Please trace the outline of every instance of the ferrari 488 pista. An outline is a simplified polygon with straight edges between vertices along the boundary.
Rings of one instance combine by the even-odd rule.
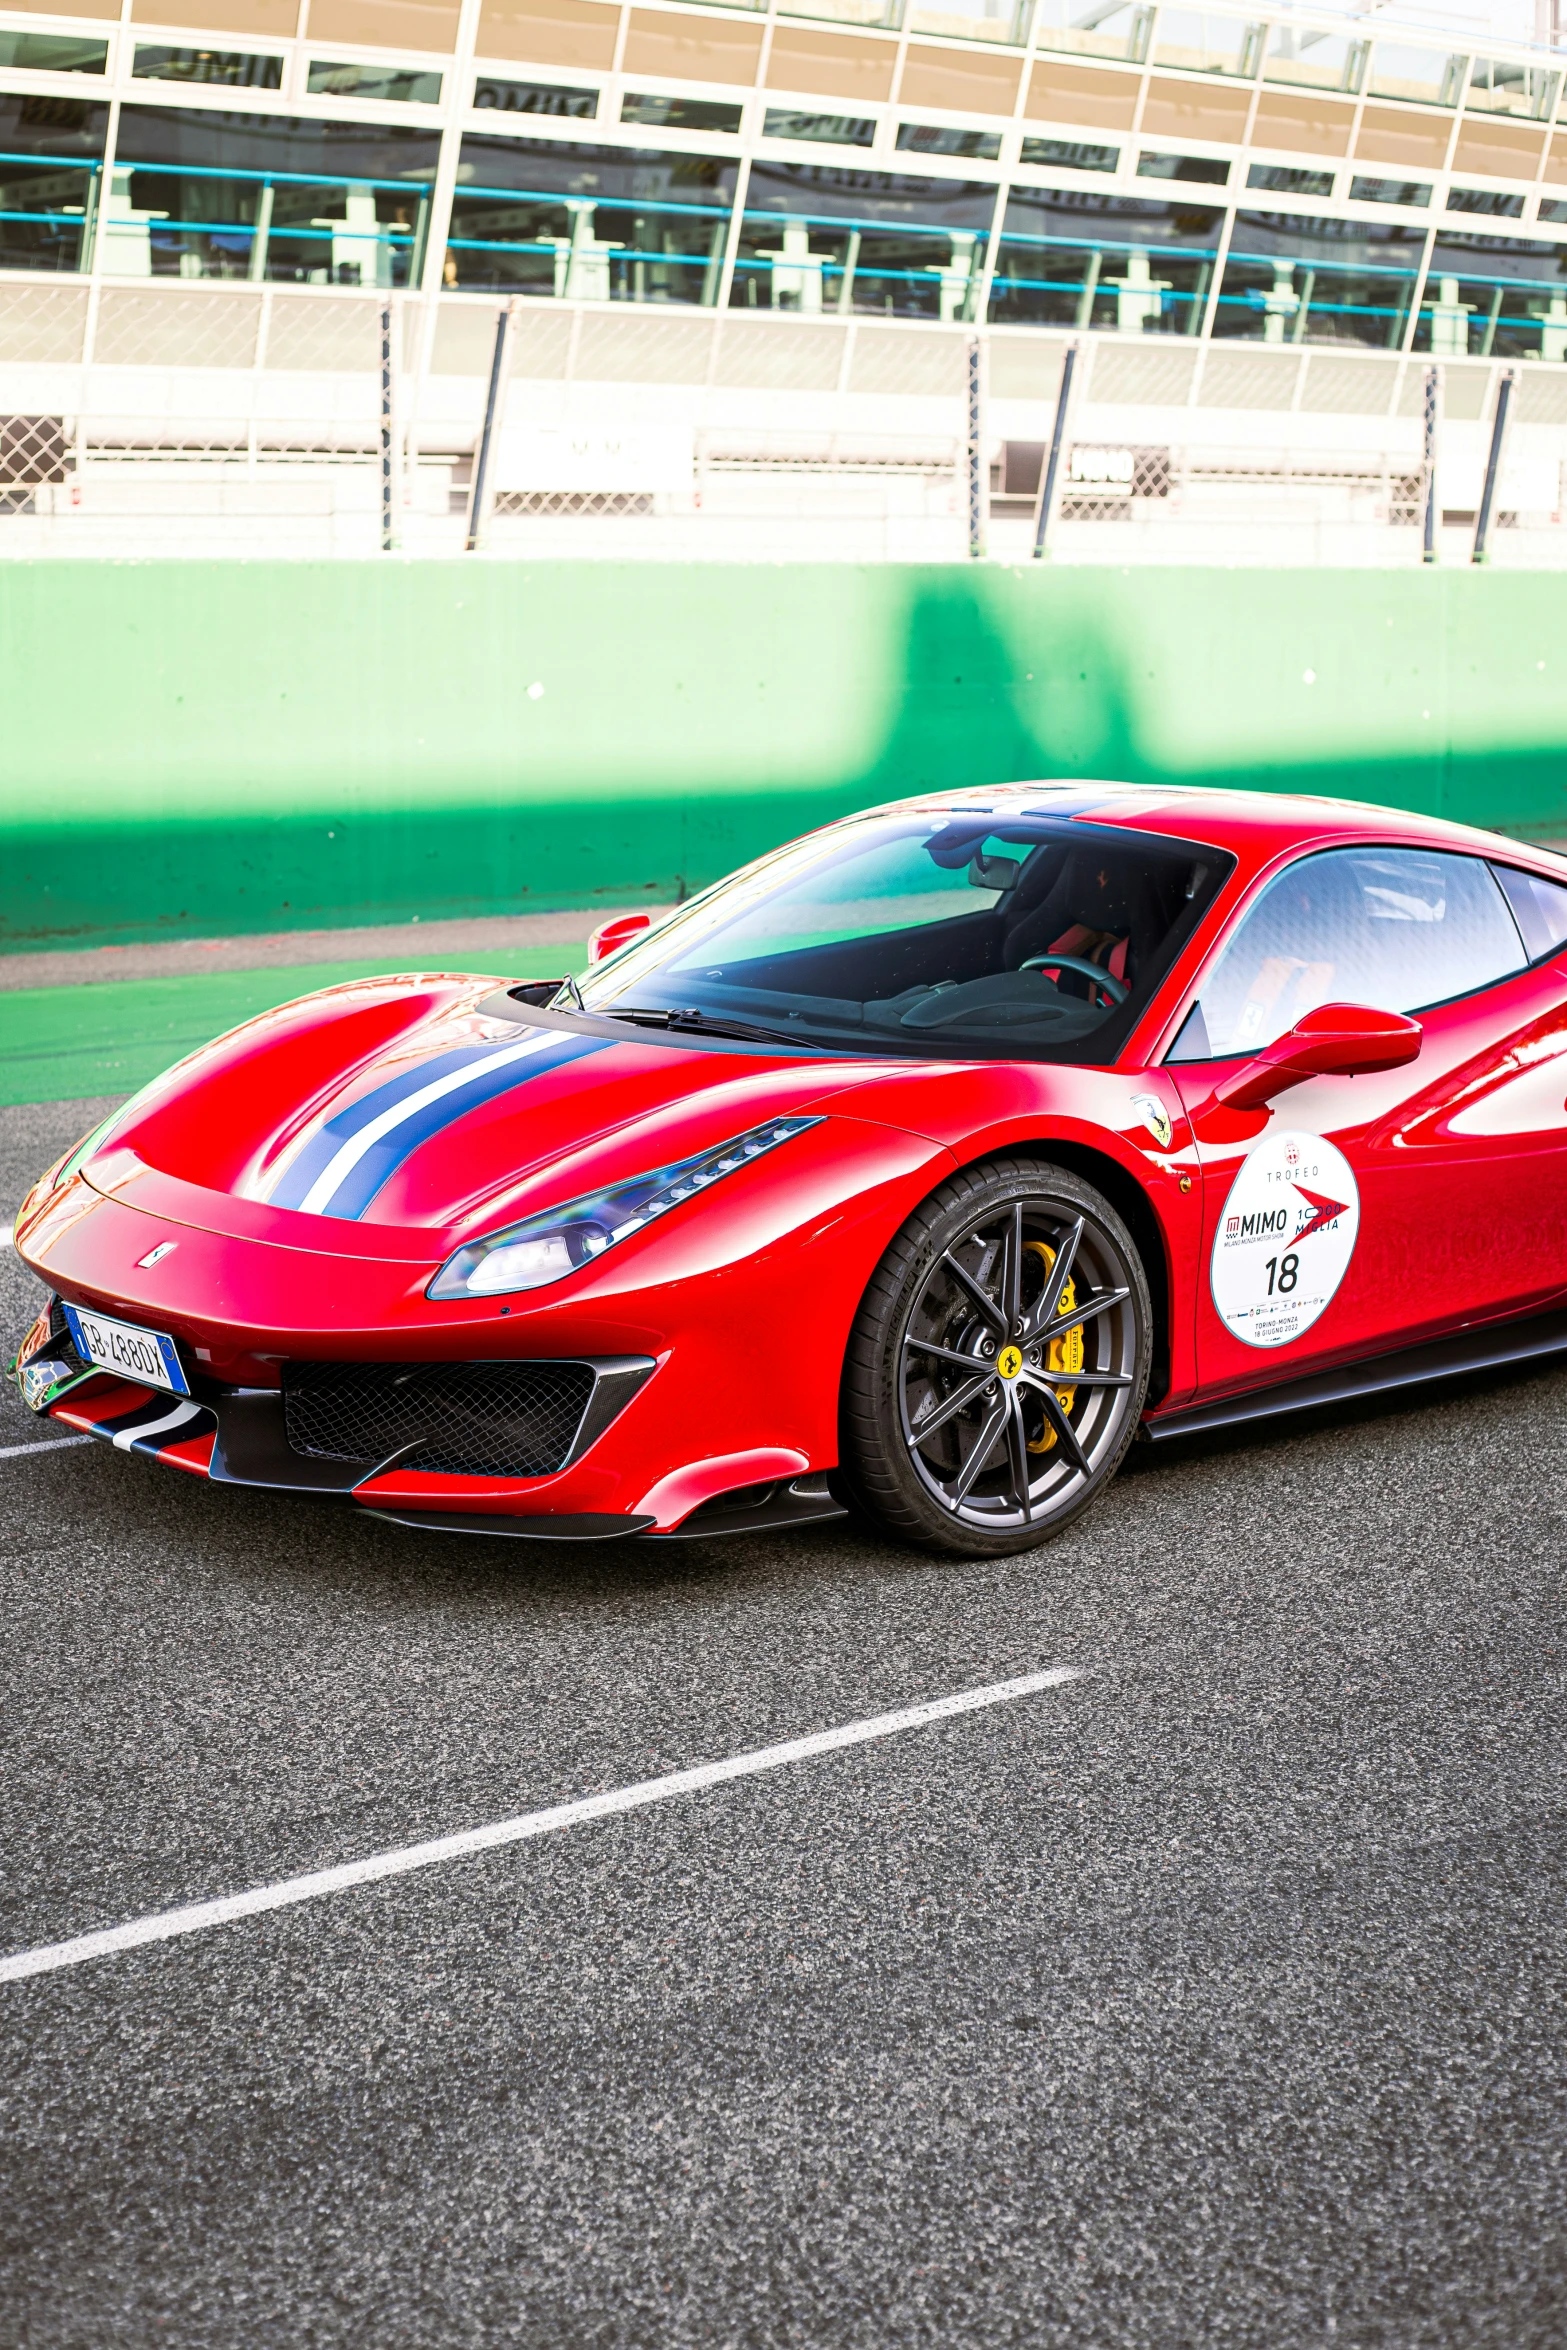
[[[1567,863],[1502,838],[1361,805],[1211,791],[1046,782],[928,796],[851,817],[773,853],[665,915],[606,924],[580,977],[544,983],[425,971],[332,986],[248,1022],[148,1085],[37,1183],[15,1225],[16,1249],[50,1292],[13,1371],[34,1409],[193,1476],[338,1500],[407,1524],[559,1540],[716,1534],[859,1513],[899,1539],[960,1554],[1005,1554],[1057,1533],[1089,1505],[1132,1443],[1567,1347]]]

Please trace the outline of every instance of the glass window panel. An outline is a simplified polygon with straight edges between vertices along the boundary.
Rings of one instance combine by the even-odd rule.
[[[0,269],[76,271],[88,258],[90,228],[101,191],[101,168],[109,106],[41,94],[0,93]]]
[[[1541,241],[1459,232],[1442,228],[1435,238],[1413,346],[1437,358],[1465,356],[1544,359],[1555,363],[1567,358],[1567,248]]]
[[[899,126],[896,143],[899,150],[982,160],[997,160],[1000,152],[1000,135],[996,133],[920,124],[905,123]]]
[[[1371,97],[1455,106],[1465,86],[1468,61],[1464,56],[1379,40],[1374,43],[1366,86]]]
[[[408,70],[368,63],[311,59],[308,69],[308,92],[377,102],[437,104],[441,97],[442,76],[439,72]]]
[[[786,850],[682,910],[583,983],[589,1008],[612,1011],[618,1003],[689,1008],[791,1028],[804,1042],[949,1059],[982,1056],[1109,1064],[1204,916],[1233,861],[1211,850],[1046,815],[953,817],[896,811],[869,817]],[[1116,1008],[1082,971],[1047,964],[1051,950],[1107,972],[1129,993]]]
[[[109,111],[107,103],[36,93],[0,93],[0,155],[91,163],[102,162]]]
[[[1367,44],[1345,35],[1315,27],[1276,23],[1268,34],[1262,69],[1264,81],[1352,93],[1359,89],[1365,65]]]
[[[758,160],[752,167],[731,295],[732,306],[799,312],[923,317],[951,322],[973,318],[997,192],[995,184],[918,178],[870,172],[853,166],[787,164]]]
[[[1507,899],[1522,936],[1526,951],[1532,963],[1553,953],[1567,942],[1567,886],[1518,869],[1498,865],[1491,867]]]
[[[790,5],[780,8],[780,13],[791,16],[842,22],[864,27],[893,28],[897,22],[900,0],[790,0]]]
[[[189,47],[138,44],[135,52],[133,77],[187,82],[195,84],[275,90],[281,87],[282,61],[280,56]]]
[[[326,183],[317,188],[276,185],[264,273],[270,281],[355,286],[404,286],[412,281],[427,214],[428,196],[385,188]]]
[[[1218,337],[1261,340],[1268,343],[1353,344],[1368,348],[1395,349],[1401,346],[1417,281],[1426,233],[1417,225],[1242,212],[1237,215],[1211,331]]]
[[[1155,63],[1184,69],[1250,77],[1255,73],[1261,44],[1261,29],[1234,17],[1161,7],[1157,19],[1154,52]]]
[[[146,277],[249,278],[264,182],[250,176],[214,177],[170,171],[145,171],[116,164],[105,191],[99,237],[102,269],[108,275]],[[325,205],[333,192],[325,187],[309,192]]]
[[[699,305],[716,301],[738,165],[728,157],[469,135],[463,139],[443,276],[447,286],[524,293],[540,297]]]
[[[1248,171],[1247,184],[1248,188],[1330,199],[1333,193],[1335,176],[1331,170],[1318,170],[1269,164],[1252,164]]]
[[[1027,36],[1027,0],[942,0],[941,6],[911,6],[908,16],[909,30],[938,36],[983,40],[1006,45],[1020,45]]]
[[[1553,224],[1567,222],[1567,200],[1542,198],[1537,206],[1537,217],[1543,223],[1548,222]]]
[[[1354,175],[1351,185],[1351,200],[1424,208],[1429,206],[1432,193],[1432,183],[1362,175]]]
[[[121,114],[115,161],[103,199],[100,239],[104,270],[112,275],[270,279],[276,282],[390,287],[408,284],[416,275],[439,148],[438,134],[377,123],[354,124],[170,108],[126,107]]]
[[[1217,250],[1222,212],[1172,198],[1120,198],[1087,191],[1037,190],[1014,185],[1008,197],[989,311],[994,321],[1144,333],[1187,334],[1199,332]]]
[[[1136,4],[1136,0],[1037,0],[1034,24],[1036,43],[1047,49],[1111,57],[1137,62],[1146,56],[1153,18],[1153,7]]]
[[[1449,190],[1447,205],[1448,211],[1500,217],[1521,218],[1525,206],[1522,194],[1508,194],[1497,191],[1454,187]]]
[[[1516,115],[1539,120],[1548,120],[1554,109],[1559,75],[1541,66],[1477,57],[1471,62],[1467,102],[1467,110]]]
[[[1120,151],[1118,147],[1040,137],[1025,136],[1021,143],[1020,161],[1023,165],[1050,166],[1113,174],[1119,167]]]
[[[643,93],[628,93],[622,101],[621,122],[702,132],[739,133],[743,108],[736,103]]]
[[[168,164],[195,170],[233,170],[323,179],[432,183],[439,154],[438,132],[403,125],[294,118],[164,106],[125,106],[120,121],[115,160],[148,165]]]
[[[764,120],[764,136],[782,139],[815,141],[860,146],[872,145],[876,125],[873,119],[772,108],[768,108]]]
[[[480,76],[476,83],[473,103],[476,109],[506,111],[545,116],[591,119],[596,115],[599,94],[596,89],[518,81],[490,76]]]
[[[1137,177],[1179,180],[1218,185],[1228,184],[1230,162],[1215,158],[1151,151],[1144,151],[1138,156]]]
[[[1407,1015],[1493,984],[1524,967],[1518,932],[1490,869],[1478,858],[1396,848],[1328,851],[1301,859],[1267,885],[1203,980],[1199,1020],[1188,1020],[1172,1059],[1225,1058],[1257,1053],[1319,1005],[1341,1001]]]
[[[77,36],[0,31],[0,68],[57,72],[77,72],[101,75],[107,71],[107,42]]]

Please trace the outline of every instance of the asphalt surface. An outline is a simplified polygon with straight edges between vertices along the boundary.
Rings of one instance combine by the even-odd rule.
[[[330,930],[301,931],[222,938],[169,939],[122,946],[0,953],[0,992],[225,972],[362,962],[384,956],[389,969],[446,967],[489,969],[494,958],[554,945],[579,945],[599,925],[621,911],[664,912],[663,906],[608,907],[524,915],[446,919]]]
[[[94,1446],[4,1460],[2,1951],[21,1948],[1048,1665],[1088,1668],[1071,1687],[632,1815],[0,1990],[0,2343],[34,2346],[746,2346],[1422,2346],[1567,2343],[1563,1552],[1567,1374],[1549,1372],[1134,1461],[1094,1516],[1059,1545],[1003,1564],[942,1564],[848,1527],[743,1543],[569,1553],[409,1534],[315,1505],[217,1491]],[[0,1116],[0,1208],[88,1119],[68,1107]],[[26,1279],[0,1258],[8,1324],[26,1319]],[[13,1401],[0,1410],[0,1445],[42,1434]]]

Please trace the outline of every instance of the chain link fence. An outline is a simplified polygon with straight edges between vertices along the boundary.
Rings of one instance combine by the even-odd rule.
[[[497,305],[481,298],[393,296],[390,374],[382,378],[382,296],[266,287],[61,285],[0,279],[0,553],[372,554],[388,541],[413,554],[459,554],[473,522],[488,553],[950,560],[967,555],[973,530],[992,557],[1027,560],[1067,338],[1028,330],[982,329],[981,512],[971,508],[967,366],[974,330],[889,322],[640,311],[623,304],[518,303],[511,316],[484,513],[471,514],[475,457],[496,348]],[[1418,560],[1422,362],[1330,349],[1270,350],[1107,334],[1083,339],[1050,545],[1058,560]],[[1567,368],[1522,369],[1500,495],[1498,561],[1562,561]],[[1475,510],[1500,369],[1482,361],[1444,369],[1440,506],[1450,534]]]

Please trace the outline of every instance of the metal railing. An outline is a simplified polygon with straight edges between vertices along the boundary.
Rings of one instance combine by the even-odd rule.
[[[623,306],[542,304],[282,289],[78,287],[0,279],[0,553],[113,551],[419,553],[571,551],[1021,558],[1041,543],[1040,488],[1071,338],[1023,330],[637,312]],[[1314,533],[1322,550],[1356,532],[1366,560],[1403,560],[1433,477],[1421,454],[1428,362],[1310,347],[1288,351],[1166,347],[1152,337],[1082,337],[1054,483],[1051,552],[1085,560],[1107,524],[1134,524],[1115,553],[1192,542],[1245,560],[1263,524]],[[1567,445],[1567,373],[1452,361],[1442,369],[1442,495],[1428,495],[1433,551],[1449,560],[1451,531],[1471,526],[1498,560],[1555,562]]]

